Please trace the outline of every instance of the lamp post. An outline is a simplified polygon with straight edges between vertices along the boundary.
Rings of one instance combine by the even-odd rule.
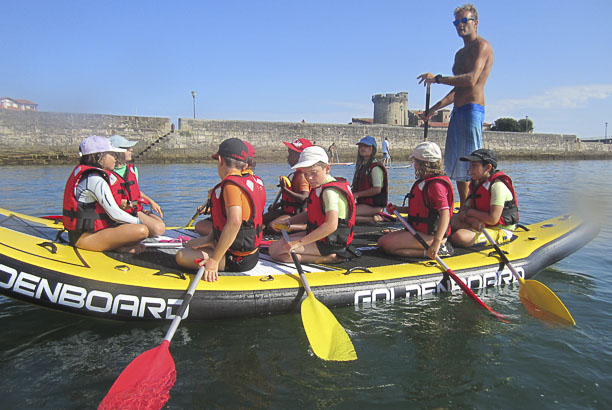
[[[605,134],[604,139],[607,140],[607,130],[608,122],[605,122]]]
[[[525,126],[525,130],[527,134],[529,132],[528,117],[527,115],[526,117]]]
[[[191,94],[193,98],[193,118],[195,119],[196,116],[195,111],[195,105],[196,91],[192,90],[191,93]]]

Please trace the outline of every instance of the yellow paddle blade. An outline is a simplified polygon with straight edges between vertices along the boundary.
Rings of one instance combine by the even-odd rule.
[[[349,361],[356,360],[357,356],[353,345],[347,333],[327,307],[317,300],[310,291],[307,297],[303,302],[301,306],[301,312],[303,325],[308,339],[314,353],[319,357],[325,360],[342,361]]]
[[[575,321],[561,300],[547,286],[536,280],[523,280],[520,285],[519,296],[529,313],[541,319],[558,323],[575,325]]]
[[[291,188],[291,182],[287,176],[281,176],[281,178],[284,182],[285,186],[289,189]]]

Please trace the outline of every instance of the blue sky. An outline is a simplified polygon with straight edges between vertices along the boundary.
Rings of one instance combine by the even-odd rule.
[[[57,1],[2,2],[0,31],[4,59],[0,73],[0,95],[36,101],[42,111],[75,112],[171,117],[193,117],[191,89],[196,91],[196,114],[197,118],[335,123],[349,123],[352,117],[373,117],[372,94],[408,91],[410,109],[424,109],[425,92],[415,79],[422,72],[450,74],[455,52],[463,45],[452,24],[454,8],[464,2],[440,0],[434,2],[334,0],[288,1]],[[495,62],[486,89],[486,123],[506,115],[519,119],[527,116],[534,121],[535,131],[574,134],[583,138],[604,136],[604,123],[610,121],[609,137],[612,133],[612,2],[604,0],[566,1],[522,1],[504,2],[489,0],[474,2],[479,12],[479,34],[491,42],[495,52]],[[449,91],[447,86],[432,86],[432,104]]]

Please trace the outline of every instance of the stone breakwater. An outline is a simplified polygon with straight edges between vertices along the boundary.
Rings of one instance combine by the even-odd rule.
[[[227,138],[235,137],[249,141],[255,146],[257,161],[262,162],[285,162],[287,150],[282,141],[291,141],[297,138],[306,138],[326,148],[335,141],[341,161],[348,162],[355,160],[357,150],[355,144],[366,135],[376,137],[380,151],[382,141],[386,136],[390,142],[392,158],[396,161],[407,160],[414,146],[423,140],[423,128],[380,125],[353,125],[219,120],[180,119],[176,131],[169,118],[38,112],[17,112],[0,110],[0,164],[72,164],[78,161],[78,145],[83,138],[93,134],[109,136],[118,133],[129,139],[141,141],[134,148],[138,163],[182,163],[211,161],[210,157],[216,150],[220,142]],[[484,135],[484,147],[496,150],[501,159],[595,159],[612,158],[612,144],[582,142],[573,135],[512,133],[486,131]],[[446,129],[430,129],[427,138],[444,148]]]

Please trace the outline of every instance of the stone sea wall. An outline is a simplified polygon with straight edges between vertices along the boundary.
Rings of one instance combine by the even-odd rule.
[[[375,137],[380,145],[385,137],[390,141],[392,159],[397,161],[406,160],[415,145],[423,140],[423,128],[380,125],[354,125],[274,122],[180,119],[178,129],[174,131],[170,119],[164,118],[35,112],[15,112],[0,110],[0,164],[76,163],[79,142],[86,136],[94,134],[109,136],[116,133],[141,142],[134,147],[139,163],[177,163],[209,161],[221,141],[232,136],[251,142],[255,146],[257,162],[285,162],[287,150],[281,141],[291,141],[297,138],[307,138],[326,148],[335,141],[341,161],[348,162],[355,160],[357,150],[355,145],[365,134]],[[572,135],[511,133],[490,131],[484,133],[484,145],[497,151],[501,159],[555,159],[612,158],[612,144],[594,143],[584,143]],[[430,129],[427,138],[444,148],[446,129]]]
[[[43,112],[21,111],[10,111],[0,109],[0,164],[15,164],[76,163],[78,156],[78,147],[83,138],[90,135],[98,135],[109,136],[114,134],[127,135],[134,139],[142,140],[142,149],[160,136],[169,133],[171,129],[170,119],[166,118],[88,114]]]

